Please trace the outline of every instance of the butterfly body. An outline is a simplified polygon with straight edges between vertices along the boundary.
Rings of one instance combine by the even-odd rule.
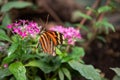
[[[58,32],[54,31],[47,31],[43,32],[40,36],[39,41],[44,52],[47,53],[52,54],[50,55],[55,55],[55,47],[58,45],[63,43],[64,38],[62,34]]]

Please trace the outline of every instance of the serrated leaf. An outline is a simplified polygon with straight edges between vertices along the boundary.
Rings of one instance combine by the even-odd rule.
[[[62,68],[62,70],[65,75],[68,79],[69,80],[71,80],[71,75],[68,69],[66,68]]]
[[[16,79],[17,80],[27,80],[25,73],[26,73],[26,70],[24,66],[21,62],[16,62],[11,64],[10,63],[9,69],[12,74],[13,74]]]
[[[9,2],[2,6],[1,11],[2,12],[6,12],[12,9],[13,8],[19,8],[17,9],[21,8],[24,8],[30,6],[32,6],[32,3],[28,2],[20,1],[12,1],[10,2]]]
[[[6,69],[0,69],[0,80],[3,80],[4,77],[12,75],[11,74],[11,72],[7,69],[9,68],[4,68]]]
[[[0,29],[0,40],[4,40],[7,41],[12,42],[10,39],[6,34],[4,30]]]
[[[120,68],[116,67],[118,68],[109,68],[112,69],[119,77],[120,75]]]
[[[61,69],[59,69],[58,73],[60,80],[64,80],[64,75]]]
[[[3,28],[6,28],[7,25],[11,23],[11,21],[10,17],[8,13],[6,13],[2,21],[2,24]]]
[[[78,71],[81,75],[87,79],[94,80],[101,80],[101,78],[99,74],[94,68],[92,65],[88,65],[82,64],[76,61],[73,60],[69,62],[69,64],[74,70]]]
[[[13,52],[14,54],[15,50],[17,50],[19,44],[17,43],[12,43],[8,50],[8,56],[10,56]]]
[[[98,13],[101,13],[106,12],[112,10],[112,7],[108,6],[103,6],[98,9]]]

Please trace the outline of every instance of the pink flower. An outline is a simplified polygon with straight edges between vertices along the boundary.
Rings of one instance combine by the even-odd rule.
[[[8,64],[4,64],[3,67],[6,68],[8,67]]]
[[[8,27],[6,28],[11,29],[12,27],[12,25],[10,24],[6,26]]]
[[[63,34],[65,38],[66,40],[67,38],[68,44],[74,45],[77,39],[81,39],[81,35],[79,31],[80,30],[74,29],[76,28],[70,27],[66,28],[62,26],[55,26],[57,27],[53,27],[49,30],[57,31]]]
[[[12,29],[12,32],[17,34],[23,38],[29,36],[34,37],[40,32],[40,28],[36,22],[30,21],[30,22],[27,20],[19,20],[19,21],[8,25],[7,28]]]

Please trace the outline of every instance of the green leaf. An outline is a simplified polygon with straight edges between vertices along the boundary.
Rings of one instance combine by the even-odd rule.
[[[93,34],[95,34],[93,32],[89,32],[89,34],[87,34],[87,38],[90,40],[91,39]]]
[[[115,30],[114,26],[110,23],[108,21],[105,17],[104,19],[95,23],[95,26],[98,28],[105,28],[106,33],[108,34],[109,33],[109,29],[111,29],[114,33],[115,31]]]
[[[2,24],[3,28],[6,28],[7,25],[11,23],[11,19],[8,13],[6,13],[2,21]]]
[[[6,69],[0,69],[0,80],[3,80],[4,77],[12,75],[11,74],[11,72],[7,69],[9,68],[4,68]]]
[[[91,11],[95,13],[96,13],[98,12],[94,9],[90,7],[86,7],[86,9]]]
[[[17,58],[18,55],[16,54],[10,54],[12,55],[8,56],[3,59],[3,63],[2,64],[6,63],[10,63],[11,62],[16,58]]]
[[[36,75],[35,80],[43,80],[38,76],[37,77]]]
[[[20,40],[19,36],[18,35],[15,35],[11,36],[12,41],[15,42],[19,42]]]
[[[61,55],[62,55],[62,53],[57,47],[56,49],[56,54]]]
[[[79,11],[74,11],[72,15],[72,20],[75,21],[78,19],[82,17],[83,18],[90,20],[93,18]]]
[[[71,75],[68,69],[66,68],[62,68],[62,70],[65,75],[68,79],[69,80],[71,80]]]
[[[85,53],[83,48],[79,47],[73,47],[72,50],[72,52],[70,56],[75,60],[78,60],[82,57],[84,57]]]
[[[4,40],[7,41],[12,42],[10,39],[6,34],[4,30],[0,29],[0,40]]]
[[[10,56],[13,52],[14,54],[15,50],[17,50],[19,44],[15,42],[16,43],[12,43],[8,50],[8,56]]]
[[[113,10],[112,9],[112,7],[108,6],[103,6],[98,9],[98,13],[102,13],[105,12]]]
[[[60,58],[61,58],[67,55],[66,53],[62,53],[57,47],[56,50],[56,54],[58,54]]]
[[[9,69],[12,74],[13,74],[16,79],[17,80],[27,80],[25,73],[26,73],[26,69],[25,68],[21,62],[16,62],[11,64],[10,63]]]
[[[61,62],[64,63],[69,61],[73,59],[70,55],[63,57]]]
[[[94,80],[101,80],[101,78],[99,74],[94,68],[92,65],[88,65],[82,64],[76,61],[73,60],[69,62],[69,64],[74,70],[78,71],[81,75],[87,79]]]
[[[120,76],[116,76],[118,75],[114,76],[112,80],[120,80]]]
[[[81,60],[79,59],[85,55],[84,49],[80,47],[73,47],[72,50],[71,54],[69,54],[66,56],[62,57],[62,61],[60,62],[64,63],[67,62],[71,60],[78,60],[76,61]]]
[[[109,68],[112,69],[119,77],[120,75],[120,68],[116,67],[118,68]]]
[[[24,66],[28,66],[37,67],[39,68],[45,73],[50,73],[51,71],[55,71],[59,66],[60,65],[53,66],[55,65],[51,66],[49,66],[51,65],[41,60],[33,60],[35,61],[31,61]]]
[[[16,80],[14,76],[13,76],[9,79],[12,80]]]
[[[59,69],[58,73],[60,80],[64,80],[64,75],[61,69]]]
[[[58,80],[55,78],[51,79],[54,80]]]
[[[106,40],[103,36],[97,36],[97,40],[98,39],[104,42],[105,44]]]
[[[24,8],[29,6],[33,6],[32,5],[30,2],[18,1],[13,1],[9,2],[2,6],[1,11],[2,12],[6,12],[12,9],[13,8],[19,8],[17,9]]]

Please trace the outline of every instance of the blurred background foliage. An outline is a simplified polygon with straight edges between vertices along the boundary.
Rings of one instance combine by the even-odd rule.
[[[119,49],[120,41],[120,8],[119,10],[120,5],[120,1],[118,0],[0,0],[0,9],[1,7],[0,14],[0,34],[2,34],[0,37],[0,61],[7,55],[1,53],[6,53],[6,49],[7,49],[9,45],[6,41],[11,41],[8,37],[5,37],[7,33],[7,35],[11,36],[10,32],[6,29],[6,26],[11,23],[17,21],[15,20],[23,19],[32,20],[37,22],[42,25],[44,25],[47,21],[47,16],[49,15],[48,23],[47,23],[45,27],[49,28],[55,25],[63,25],[67,27],[72,26],[80,30],[81,33],[83,38],[78,45],[76,42],[77,47],[78,46],[82,46],[85,50],[86,53],[83,59],[86,64],[91,64],[102,71],[101,75],[105,77],[106,79],[111,80],[119,80],[120,78],[120,74],[119,68],[113,68],[116,67],[120,67],[120,47]],[[75,77],[74,80],[79,80],[79,77]],[[21,62],[16,64],[21,65]],[[114,71],[116,72],[114,74],[113,70]],[[7,40],[5,41],[2,40]]]

